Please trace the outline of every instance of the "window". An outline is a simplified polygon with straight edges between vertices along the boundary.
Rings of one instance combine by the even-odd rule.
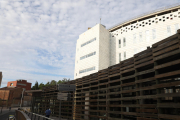
[[[121,60],[121,53],[119,53],[119,63]]]
[[[156,30],[154,28],[152,31],[152,38],[155,39],[156,37]]]
[[[148,41],[150,41],[149,30],[148,30],[144,33],[146,33],[146,41],[150,42]]]
[[[96,38],[94,38],[82,44],[81,47],[82,47],[96,40]]]
[[[92,53],[85,55],[81,57],[80,56],[80,60],[81,60],[94,55],[96,54],[96,52],[92,52]]]
[[[124,52],[124,61],[126,58],[126,52]]]
[[[175,33],[177,33],[177,31],[179,28],[179,24],[178,23],[174,25],[175,27]]]
[[[95,66],[90,68],[84,69],[79,71],[79,74],[87,72],[94,70],[95,70]]]
[[[171,36],[171,29],[169,24],[167,27],[167,36]]]
[[[121,38],[119,41],[119,48],[121,48]]]
[[[137,53],[137,49],[135,47],[134,52],[135,55]]]
[[[136,34],[134,34],[133,37],[133,43],[136,43]]]
[[[142,36],[143,38],[142,33],[143,32],[140,32],[139,35],[139,41],[142,42],[143,40]]]
[[[125,48],[126,44],[126,38],[123,38],[123,45]]]

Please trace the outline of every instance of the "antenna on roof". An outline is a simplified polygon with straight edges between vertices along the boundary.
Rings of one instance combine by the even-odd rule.
[[[101,23],[101,17],[100,19],[100,25]]]

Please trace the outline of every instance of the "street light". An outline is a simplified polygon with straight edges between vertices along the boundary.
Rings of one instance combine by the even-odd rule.
[[[22,104],[23,95],[25,88],[23,88],[21,100],[20,109]]]

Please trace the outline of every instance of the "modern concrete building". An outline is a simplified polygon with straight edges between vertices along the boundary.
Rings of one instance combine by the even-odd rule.
[[[7,87],[12,87],[10,86],[15,87],[25,88],[25,90],[31,90],[31,84],[33,84],[26,81],[28,80],[24,80],[20,79],[19,80],[13,81],[11,81],[7,83]]]
[[[109,61],[110,56],[109,51],[109,40],[110,34],[104,25],[98,24],[92,28],[89,28],[87,31],[80,35],[78,41],[77,39],[76,52],[75,74],[74,75],[76,79],[85,75],[88,75],[95,72],[98,72],[98,70],[108,68],[110,59]]]
[[[76,53],[75,64],[74,79],[80,78],[96,72],[103,69],[116,64],[123,60],[127,59],[134,56],[135,54],[144,50],[149,46],[151,47],[151,45],[175,33],[180,27],[180,6],[176,6],[174,7],[168,8],[147,14],[140,17],[135,18],[119,24],[107,30],[102,24],[98,24],[80,35],[76,45]]]

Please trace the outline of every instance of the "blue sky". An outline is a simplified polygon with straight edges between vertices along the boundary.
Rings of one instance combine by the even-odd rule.
[[[36,80],[40,83],[42,82],[45,83],[52,80],[59,80],[64,78],[68,78],[73,79],[74,71],[74,66],[76,41],[79,35],[87,30],[88,27],[92,27],[99,23],[100,19],[102,24],[109,28],[123,21],[140,15],[146,13],[156,10],[163,7],[168,7],[172,5],[180,4],[180,0],[171,0],[167,1],[161,0],[0,0],[0,69],[3,73],[2,87],[6,86],[8,81],[13,81],[17,79],[25,79],[34,84]]]

